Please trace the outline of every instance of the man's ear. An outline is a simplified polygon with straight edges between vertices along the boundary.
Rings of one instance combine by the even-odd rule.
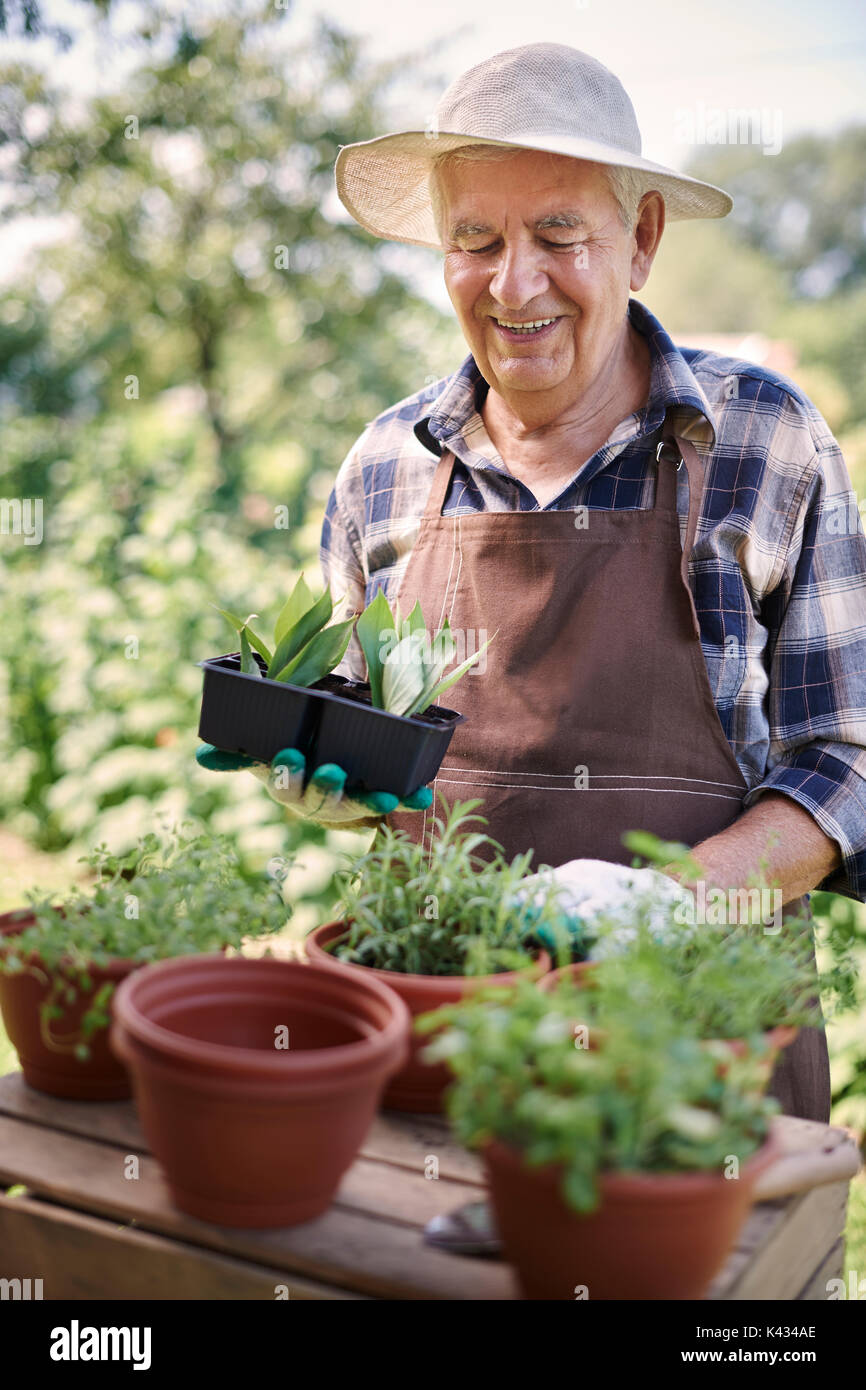
[[[633,233],[634,243],[634,253],[632,258],[630,288],[634,291],[642,289],[648,278],[652,264],[660,243],[665,224],[665,208],[662,196],[654,191],[643,195],[638,206]]]

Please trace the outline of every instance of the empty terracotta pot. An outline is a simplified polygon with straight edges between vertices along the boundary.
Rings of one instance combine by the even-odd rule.
[[[323,948],[347,932],[345,922],[333,922],[317,928],[304,939],[305,951],[310,962],[344,972],[352,979],[377,979],[400,995],[413,1018],[447,1004],[458,1003],[472,993],[482,989],[512,985],[525,973],[531,978],[540,977],[550,969],[551,960],[543,951],[526,972],[507,972],[486,976],[427,976],[380,970],[340,961]],[[453,1074],[444,1063],[430,1064],[423,1062],[419,1053],[432,1041],[430,1034],[420,1035],[412,1033],[408,1060],[387,1086],[382,1102],[385,1108],[414,1113],[439,1113],[443,1109],[443,1092],[453,1080]]]
[[[484,1149],[484,1159],[497,1226],[504,1245],[505,1258],[515,1266],[522,1297],[539,1300],[574,1300],[585,1287],[589,1300],[671,1300],[700,1299],[734,1245],[752,1203],[754,1184],[759,1174],[779,1155],[776,1141],[772,1137],[742,1167],[739,1178],[727,1179],[720,1173],[607,1174],[600,1179],[600,1203],[596,1211],[584,1216],[569,1208],[560,1193],[561,1167],[527,1168],[520,1153],[496,1141]]]
[[[73,1004],[63,1003],[63,1018],[42,1021],[41,1007],[49,998],[53,985],[37,953],[29,957],[29,970],[11,975],[0,971],[0,1009],[5,1029],[18,1054],[25,1081],[34,1089],[62,1098],[95,1101],[125,1099],[132,1094],[126,1069],[110,1050],[107,1027],[84,1039],[81,1033],[81,1019],[91,1006],[95,994],[108,982],[117,984],[139,966],[132,961],[115,961],[105,968],[91,967],[88,971],[93,987],[84,994],[76,984],[77,998]],[[13,937],[36,922],[34,915],[26,909],[0,915],[0,939]],[[85,1040],[90,1050],[89,1059],[82,1061],[75,1056],[74,1046]]]
[[[142,1127],[152,1150],[163,1167],[175,1204],[194,1217],[228,1226],[273,1227],[298,1224],[318,1216],[328,1207],[343,1175],[352,1162],[374,1116],[385,1081],[403,1064],[408,1049],[409,1015],[401,999],[378,980],[350,980],[335,971],[291,961],[213,956],[180,957],[144,967],[126,980],[114,998],[111,1044],[129,1068]]]

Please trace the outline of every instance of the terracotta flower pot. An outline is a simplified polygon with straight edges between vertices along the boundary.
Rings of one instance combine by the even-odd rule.
[[[458,1003],[472,993],[487,988],[512,985],[525,973],[532,977],[541,977],[550,967],[550,957],[543,951],[527,972],[507,972],[486,976],[429,976],[387,971],[340,961],[323,948],[347,932],[347,923],[333,922],[318,927],[304,939],[305,951],[310,962],[344,972],[353,980],[375,979],[391,987],[403,1000],[413,1018],[447,1004]],[[431,1041],[430,1035],[423,1036],[412,1033],[408,1060],[387,1086],[382,1103],[385,1108],[416,1113],[440,1113],[443,1107],[443,1093],[453,1080],[453,1075],[445,1063],[429,1064],[421,1060],[420,1053]]]
[[[779,1052],[791,1044],[797,1036],[799,1030],[796,1026],[780,1025],[766,1031],[763,1036],[766,1044],[770,1050],[770,1057],[771,1063],[778,1056]],[[735,1055],[739,1057],[748,1055],[750,1048],[747,1039],[724,1039],[725,1046]]]
[[[514,1264],[522,1295],[527,1299],[573,1300],[584,1285],[590,1300],[676,1300],[701,1298],[733,1246],[753,1200],[754,1185],[759,1174],[778,1156],[778,1145],[772,1137],[743,1166],[738,1179],[727,1179],[720,1173],[607,1174],[600,1179],[600,1202],[597,1210],[584,1216],[567,1206],[560,1192],[561,1167],[527,1168],[518,1152],[496,1141],[484,1148],[484,1159],[497,1226],[502,1238],[506,1260]]]
[[[780,1052],[794,1041],[799,1031],[797,1026],[780,1025],[766,1031],[763,1036],[767,1049],[760,1062],[759,1071],[765,1082],[769,1083]],[[752,1050],[748,1039],[717,1039],[718,1046],[726,1048],[733,1055],[740,1058],[748,1056]],[[720,1060],[718,1068],[719,1075],[724,1076],[728,1069],[727,1064]]]
[[[574,962],[551,971],[539,980],[538,987],[546,992],[554,991],[559,983],[568,980],[582,987],[592,987],[593,983],[592,976],[599,963],[591,960],[579,962]]]
[[[572,964],[552,971],[538,981],[538,988],[548,993],[553,991],[561,981],[570,980],[580,987],[593,988],[592,974],[599,962],[587,961]],[[792,1043],[799,1032],[797,1027],[780,1025],[766,1031],[763,1035],[768,1049],[760,1069],[768,1081],[772,1074],[773,1068],[780,1051]],[[721,1039],[712,1041],[726,1048],[737,1057],[746,1057],[751,1049],[747,1039]],[[604,1039],[604,1030],[594,1028],[588,1045],[590,1049],[596,1048]],[[728,1066],[720,1061],[718,1070],[720,1076],[725,1074]]]
[[[0,1008],[5,1029],[18,1054],[25,1081],[35,1089],[61,1098],[96,1101],[127,1099],[131,1094],[131,1085],[125,1068],[109,1049],[108,1028],[101,1029],[86,1040],[81,1035],[81,1022],[96,994],[107,982],[118,984],[140,966],[135,962],[118,960],[104,968],[90,967],[88,971],[93,987],[85,994],[75,985],[79,995],[73,1004],[63,1003],[63,1018],[42,1022],[41,1008],[51,993],[52,983],[38,954],[31,954],[27,971],[10,975],[0,971]],[[35,923],[34,913],[23,910],[0,915],[0,938],[9,939]],[[85,1062],[75,1057],[74,1046],[85,1040],[91,1054]]]
[[[337,972],[291,961],[202,955],[168,960],[144,967],[126,980],[114,998],[111,1044],[129,1066],[142,1128],[166,1175],[173,1200],[185,1213],[226,1226],[277,1227],[308,1221],[326,1210],[346,1169],[350,1166],[373,1118],[386,1079],[405,1061],[410,1017],[400,998],[377,980],[349,981]]]

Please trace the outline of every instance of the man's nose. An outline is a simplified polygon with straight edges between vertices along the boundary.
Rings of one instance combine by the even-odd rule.
[[[548,287],[548,277],[539,264],[537,249],[530,244],[516,243],[503,246],[495,260],[494,270],[490,283],[490,292],[503,307],[513,310],[521,308]]]

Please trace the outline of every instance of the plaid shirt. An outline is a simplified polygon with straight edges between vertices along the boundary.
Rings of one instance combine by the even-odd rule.
[[[700,624],[702,648],[720,721],[748,787],[745,808],[767,789],[787,794],[805,808],[841,849],[844,866],[820,887],[866,900],[866,541],[848,473],[837,444],[821,414],[790,380],[745,361],[675,346],[653,314],[632,299],[629,320],[648,340],[652,359],[650,391],[645,406],[622,422],[547,508],[647,508],[654,504],[655,449],[666,408],[676,406],[675,431],[692,441],[706,465],[706,482],[689,576]],[[322,570],[335,595],[346,594],[350,610],[359,612],[381,586],[393,602],[409,559],[441,448],[453,450],[456,462],[443,514],[540,509],[529,487],[512,477],[489,438],[479,411],[487,386],[470,354],[455,373],[393,406],[370,423],[340,467],[326,510],[321,543]],[[363,679],[366,668],[354,637],[340,672]],[[678,508],[683,536],[689,503],[686,472],[678,473]]]

